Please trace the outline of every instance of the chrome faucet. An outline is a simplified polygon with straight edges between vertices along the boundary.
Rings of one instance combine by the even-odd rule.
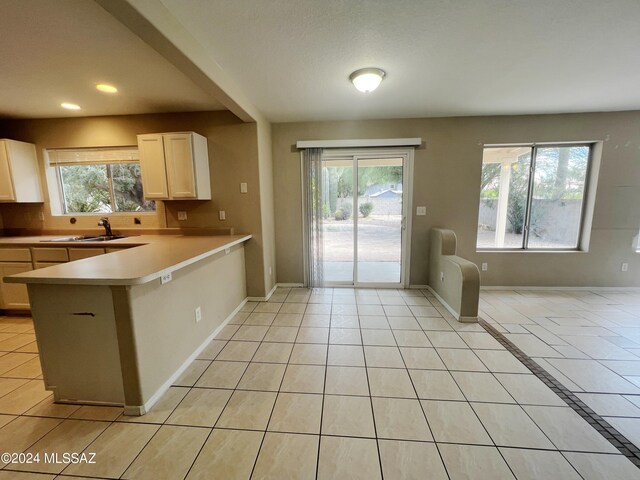
[[[103,226],[105,228],[106,236],[110,236],[109,237],[113,236],[113,232],[112,231],[111,226],[107,217],[104,217],[99,220],[98,224],[99,226]]]

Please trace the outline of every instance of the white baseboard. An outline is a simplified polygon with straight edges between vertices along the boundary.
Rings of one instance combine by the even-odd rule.
[[[271,290],[266,296],[262,297],[247,297],[248,302],[249,301],[256,302],[265,302],[269,300],[277,288],[279,284],[275,284]]]
[[[426,289],[430,289],[428,285],[411,285],[407,288],[412,289],[417,289],[421,290]]]
[[[597,291],[610,292],[615,291],[636,292],[640,292],[640,287],[588,287],[576,286],[572,287],[568,286],[481,286],[480,290],[519,290],[542,291]]]
[[[478,323],[478,317],[462,316],[441,297],[431,286],[427,286],[427,288],[437,299],[445,308],[450,313],[454,316],[455,319],[462,323]]]
[[[288,288],[300,288],[304,287],[304,284],[302,283],[276,283],[277,287]]]
[[[181,376],[188,367],[209,344],[215,337],[243,307],[247,302],[249,298],[245,298],[232,312],[183,363],[174,373],[150,398],[144,405],[138,406],[124,405],[124,415],[143,415],[148,412],[177,379]]]

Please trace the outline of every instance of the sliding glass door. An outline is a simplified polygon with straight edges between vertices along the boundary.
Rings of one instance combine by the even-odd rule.
[[[403,158],[357,158],[357,205],[358,209],[357,224],[357,254],[356,275],[358,283],[372,283],[397,284],[401,283],[402,263],[402,241],[404,212],[403,207]]]
[[[322,159],[322,227],[323,249],[323,276],[326,284],[339,285],[350,285],[354,284],[355,234],[353,199],[354,169],[352,159],[346,158],[342,159]]]
[[[328,286],[347,285],[381,287],[399,287],[405,284],[406,220],[409,155],[407,151],[372,152],[324,151],[320,184],[322,205],[321,226],[323,249],[322,263],[324,284]]]

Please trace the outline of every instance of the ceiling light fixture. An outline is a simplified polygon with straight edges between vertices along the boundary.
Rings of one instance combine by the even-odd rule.
[[[366,93],[374,91],[380,84],[383,79],[386,75],[385,71],[379,68],[364,68],[354,71],[349,77],[350,80],[359,91]]]
[[[70,110],[81,110],[81,108],[79,105],[72,103],[64,102],[60,104],[61,107]]]
[[[96,84],[96,89],[102,92],[107,93],[116,93],[119,91],[118,90],[115,86],[107,84]]]

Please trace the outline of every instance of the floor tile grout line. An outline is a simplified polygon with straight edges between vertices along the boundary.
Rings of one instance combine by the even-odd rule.
[[[214,431],[216,426],[234,394],[236,390],[235,386],[220,412],[204,441],[194,458],[184,477],[185,479],[189,474],[210,438]],[[172,412],[163,423],[164,426],[166,423],[186,397],[194,388],[195,385],[222,352],[232,339],[228,339],[225,344],[215,356],[208,366],[193,384],[187,393],[172,411]],[[236,388],[249,367],[251,360],[248,361],[243,372],[236,383]],[[257,347],[252,356],[252,360],[254,358],[260,346]],[[255,305],[254,307],[249,314],[253,313],[256,307]],[[233,335],[239,330],[240,326]],[[263,434],[263,439],[266,434]]]
[[[516,400],[516,404],[520,409],[532,422],[538,429],[547,439],[554,448],[558,450],[558,446],[556,444],[542,428],[538,424],[535,420],[523,406],[550,406],[548,405],[542,405],[522,404]],[[496,380],[507,392],[511,397],[515,399],[508,390],[506,386],[502,383],[496,375],[492,373]]]
[[[623,445],[628,444],[634,444],[630,441],[604,419],[592,411],[587,411],[571,398],[576,396],[575,395],[522,351],[491,325],[480,318],[479,322],[482,327],[502,344],[526,367],[535,375],[546,384],[551,383],[563,395],[558,395],[571,409],[583,418],[582,412],[596,423],[587,422],[606,440],[626,457],[632,461],[636,467],[640,468],[640,453],[634,453]],[[617,440],[614,443],[603,431],[611,434]]]
[[[252,478],[258,463],[258,460],[264,444],[267,435],[270,422],[273,415],[284,379],[289,362],[290,359],[293,353],[293,347],[289,353],[289,357],[285,366],[275,398],[265,427],[265,432],[262,437],[254,462],[249,478]],[[252,360],[255,356],[260,348],[260,346],[265,342],[261,341],[259,346],[254,353]],[[296,339],[299,334],[301,326],[299,326],[296,335]],[[238,386],[241,381],[242,376],[238,382]],[[220,418],[224,410],[224,408],[220,414]],[[247,367],[251,364],[251,359]],[[278,311],[283,307],[281,306]],[[266,337],[266,332],[264,336]]]
[[[493,437],[481,419],[476,411],[473,407],[470,400],[468,399],[467,395],[461,387],[458,381],[455,376],[451,374],[449,370],[447,370],[456,385],[462,394],[465,399],[468,406],[471,410],[477,420],[480,424],[495,448],[507,467],[511,472],[514,477],[517,477],[511,466],[507,461],[503,454],[498,447]],[[484,365],[481,359],[476,355],[475,355],[478,360]],[[495,377],[492,372],[488,369],[490,375],[492,375],[494,379]],[[508,395],[515,401],[511,395],[507,392]],[[479,373],[486,373],[484,372],[476,372]],[[516,406],[519,403],[515,402]]]
[[[599,455],[615,457],[620,457],[624,455],[618,453],[590,451],[582,450],[552,449],[548,449],[525,447],[515,447],[507,445],[501,445],[497,446],[486,444],[471,443],[449,442],[423,441],[411,439],[393,438],[382,438],[386,440],[401,442],[407,442],[419,444],[450,445],[470,446],[494,448],[505,448],[529,451],[546,452],[557,452],[561,454],[570,453],[593,455]],[[327,434],[317,434],[293,432],[274,432],[276,433],[295,434],[300,435],[320,437],[346,438],[357,439],[367,439],[376,440],[372,437],[363,437],[343,435]],[[230,428],[219,428],[218,430],[241,431],[261,433],[267,433],[267,431],[261,430],[242,429]],[[111,478],[109,477],[85,476],[80,478]],[[17,471],[17,470],[5,467],[4,471]],[[23,471],[31,473],[42,474],[42,472],[32,471]],[[210,427],[191,427],[204,429]]]
[[[373,405],[373,398],[371,395],[371,388],[368,369],[366,356],[365,349],[364,345],[361,346],[362,351],[365,373],[367,379],[367,383],[369,392],[369,401],[370,405],[375,438],[377,452],[381,479],[384,480],[384,473],[383,471],[379,440],[376,423],[375,413]],[[361,329],[360,315],[358,313],[358,323]],[[386,315],[385,315],[384,319],[388,322]]]
[[[316,462],[315,479],[317,480],[318,478],[320,467],[320,455],[322,444],[322,433],[324,416],[324,412],[326,389],[328,370],[329,346],[327,346],[325,358],[324,373],[321,407],[320,423],[319,432],[318,447],[317,451]],[[332,320],[330,315],[329,324],[329,340],[331,333],[331,324]]]
[[[402,351],[398,346],[400,355],[404,365],[406,373],[408,376],[415,393],[417,401],[426,423],[429,430],[431,436],[436,447],[437,452],[446,474],[448,479],[451,479],[451,476],[445,463],[440,449],[437,444],[434,433],[422,404],[422,402],[417,391],[414,380],[410,373],[409,369],[406,364],[406,362],[402,353]],[[395,335],[392,330],[392,333],[395,341],[397,342]],[[436,351],[439,359],[439,356]]]
[[[396,329],[390,329],[390,330],[394,336],[395,338],[395,333]],[[193,388],[197,388],[194,386],[190,387],[189,386],[189,390],[190,392]],[[584,406],[580,408],[584,409],[583,410],[584,412],[586,408],[583,403],[582,405]],[[210,364],[212,360],[207,359],[205,359],[210,361]],[[61,421],[63,421],[66,419],[61,419]],[[456,333],[459,333],[457,330]],[[472,349],[470,350],[474,350],[476,349]],[[487,403],[491,403],[493,402],[489,402]],[[113,422],[112,422],[110,423],[115,423]],[[499,323],[498,325],[500,325]],[[424,329],[423,331],[425,331]],[[492,373],[494,373],[493,371]],[[159,426],[158,428],[160,428]],[[519,446],[518,448],[520,448]],[[288,363],[287,364],[288,366]]]
[[[493,372],[490,372],[498,383],[499,384],[505,389],[512,399],[516,400],[516,404],[519,408],[526,416],[528,418],[529,418],[536,427],[549,442],[554,448],[555,450],[559,450],[558,446],[556,444],[538,424],[535,420],[523,406],[523,405],[514,398],[508,390],[497,377]],[[498,450],[501,456],[505,462],[509,467],[511,470],[511,467],[502,453],[498,447],[498,449]],[[471,409],[472,408],[473,409],[481,423],[482,423],[482,421],[479,417],[479,416],[473,407],[470,402]],[[515,472],[512,471],[513,475],[516,476]],[[575,471],[575,467],[571,464],[572,467]],[[495,440],[491,437],[494,442],[495,444]],[[531,406],[529,405],[524,405],[527,406]],[[521,447],[517,447],[515,448],[519,448]],[[488,430],[487,433],[489,433]],[[473,402],[476,403],[478,402]]]

